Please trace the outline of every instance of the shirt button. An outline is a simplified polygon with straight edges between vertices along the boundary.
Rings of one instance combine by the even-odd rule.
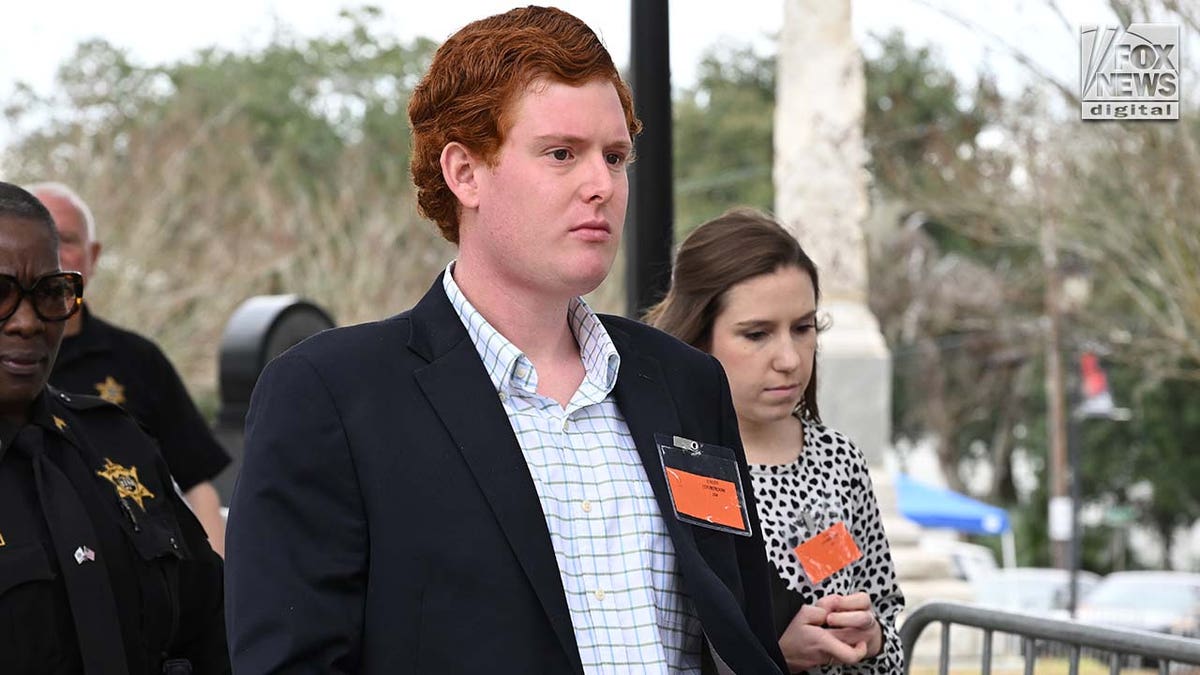
[[[590,500],[584,500],[581,505],[582,510],[586,513],[592,511],[592,504]]]
[[[598,601],[602,601],[605,597],[605,591],[602,589],[598,589],[594,591],[594,596]]]
[[[506,401],[508,400],[508,396],[505,392],[501,391],[500,393],[499,391],[499,399],[502,401]]]
[[[519,378],[525,378],[528,373],[528,369],[522,365],[518,365],[515,370],[515,375]]]
[[[563,432],[568,431],[570,422],[569,418],[564,418],[562,422],[562,428]]]

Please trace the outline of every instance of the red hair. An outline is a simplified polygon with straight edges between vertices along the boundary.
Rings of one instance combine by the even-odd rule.
[[[629,87],[621,78],[609,54],[595,33],[581,20],[559,9],[530,6],[476,21],[459,30],[439,47],[425,76],[413,91],[408,108],[413,137],[411,167],[421,214],[436,222],[445,239],[458,243],[460,204],[444,180],[439,159],[445,146],[456,141],[491,165],[513,123],[509,118],[514,103],[530,84],[542,78],[571,85],[582,85],[595,80],[610,81],[617,90],[631,138],[641,131],[641,123],[636,116]]]

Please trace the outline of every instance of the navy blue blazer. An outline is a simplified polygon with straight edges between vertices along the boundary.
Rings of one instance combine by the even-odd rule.
[[[412,310],[379,322],[325,331],[303,342],[271,362],[257,382],[247,420],[243,466],[232,498],[227,534],[226,589],[227,629],[235,673],[343,673],[582,673],[582,667],[549,533],[526,461],[482,363],[439,280]],[[628,319],[604,316],[603,321],[622,359],[614,393],[639,451],[676,550],[677,564],[709,640],[722,659],[737,673],[776,673],[784,670],[770,611],[768,567],[726,378],[717,361],[663,333]],[[656,431],[733,447],[738,453],[754,537],[738,537],[676,520],[653,437]]]

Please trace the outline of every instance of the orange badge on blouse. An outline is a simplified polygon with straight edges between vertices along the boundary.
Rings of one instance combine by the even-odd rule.
[[[838,522],[795,548],[795,552],[806,574],[812,583],[818,584],[833,574],[843,569],[851,563],[861,558],[862,554],[843,522]]]

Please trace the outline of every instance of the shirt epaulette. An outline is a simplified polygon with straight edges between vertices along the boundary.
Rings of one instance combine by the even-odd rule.
[[[47,384],[47,390],[51,397],[72,410],[80,411],[101,408],[109,408],[121,410],[120,406],[97,396],[63,392]]]

